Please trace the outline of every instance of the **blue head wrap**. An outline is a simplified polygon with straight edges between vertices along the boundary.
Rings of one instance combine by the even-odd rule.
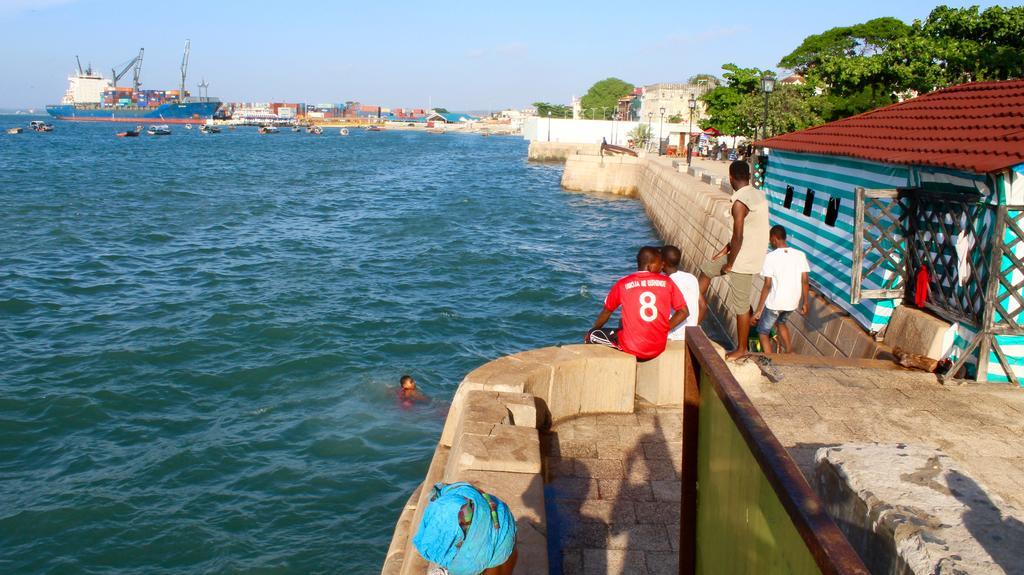
[[[504,564],[515,547],[516,529],[515,519],[506,504],[496,497],[484,494],[467,483],[456,483],[448,485],[440,483],[435,485],[434,497],[425,510],[418,530],[413,540],[414,546],[425,559],[447,568],[451,575],[477,575],[486,569]],[[473,504],[473,518],[465,535],[459,523],[459,511],[468,501]],[[496,505],[492,512],[491,502]]]

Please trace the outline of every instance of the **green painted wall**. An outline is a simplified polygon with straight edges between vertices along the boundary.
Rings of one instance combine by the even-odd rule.
[[[713,388],[706,370],[701,378],[698,453],[697,556],[697,574],[819,574],[820,570]]]

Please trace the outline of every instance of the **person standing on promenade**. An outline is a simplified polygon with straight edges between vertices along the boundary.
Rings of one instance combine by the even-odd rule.
[[[809,267],[805,253],[788,246],[786,230],[782,225],[776,225],[770,229],[770,240],[773,250],[765,258],[761,274],[764,279],[764,284],[758,305],[753,317],[762,348],[766,352],[771,352],[770,341],[770,332],[776,325],[778,333],[786,352],[792,353],[790,334],[786,322],[789,315],[799,308],[801,315],[807,315],[809,304]]]
[[[702,300],[700,321],[703,317],[707,290],[713,278],[726,275],[730,285],[726,305],[728,311],[736,315],[737,347],[726,355],[726,359],[737,359],[745,355],[751,320],[750,299],[753,275],[761,271],[767,250],[769,231],[769,206],[763,191],[750,185],[750,167],[746,162],[736,161],[730,164],[729,173],[730,184],[733,188],[731,213],[733,220],[731,240],[715,254],[712,259],[700,268],[699,286]]]
[[[675,284],[680,290],[683,296],[685,304],[688,310],[698,309],[700,298],[699,282],[694,275],[679,269],[681,258],[681,252],[678,247],[671,245],[665,245],[661,250],[664,266],[663,271]],[[685,327],[698,326],[698,318],[696,313],[690,313],[683,322],[669,333],[668,340],[685,340]]]
[[[584,342],[607,345],[633,355],[640,361],[652,359],[661,354],[665,349],[668,333],[686,319],[688,312],[682,293],[670,279],[662,275],[663,264],[660,249],[645,245],[637,254],[637,272],[620,279],[611,289],[605,299],[604,308],[584,338]],[[622,307],[622,328],[602,329],[616,309]]]

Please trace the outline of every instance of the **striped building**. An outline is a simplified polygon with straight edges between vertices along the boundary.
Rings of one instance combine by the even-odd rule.
[[[772,205],[772,222],[787,227],[794,246],[807,252],[816,289],[852,316],[864,329],[875,333],[885,328],[896,305],[903,305],[906,298],[861,299],[854,294],[901,285],[911,297],[919,280],[928,286],[925,309],[948,323],[945,355],[955,360],[964,357],[967,375],[991,381],[1008,381],[1004,362],[1020,380],[1024,380],[1024,212],[1024,80],[966,84],[941,90],[853,117],[759,142],[769,150],[763,184]],[[867,192],[889,190],[896,196],[885,209],[860,200],[867,224],[876,218],[893,226],[876,228],[881,234],[876,245],[862,241],[861,283],[855,287],[855,226],[859,187]],[[903,254],[897,265],[883,254]],[[896,218],[886,220],[883,209]]]

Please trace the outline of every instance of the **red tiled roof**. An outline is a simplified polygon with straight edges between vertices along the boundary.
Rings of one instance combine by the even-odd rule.
[[[980,173],[989,173],[1024,163],[1024,79],[1010,81],[968,83],[932,92],[912,99],[823,125],[774,137],[757,143],[776,150],[851,157],[884,163],[937,166]]]

